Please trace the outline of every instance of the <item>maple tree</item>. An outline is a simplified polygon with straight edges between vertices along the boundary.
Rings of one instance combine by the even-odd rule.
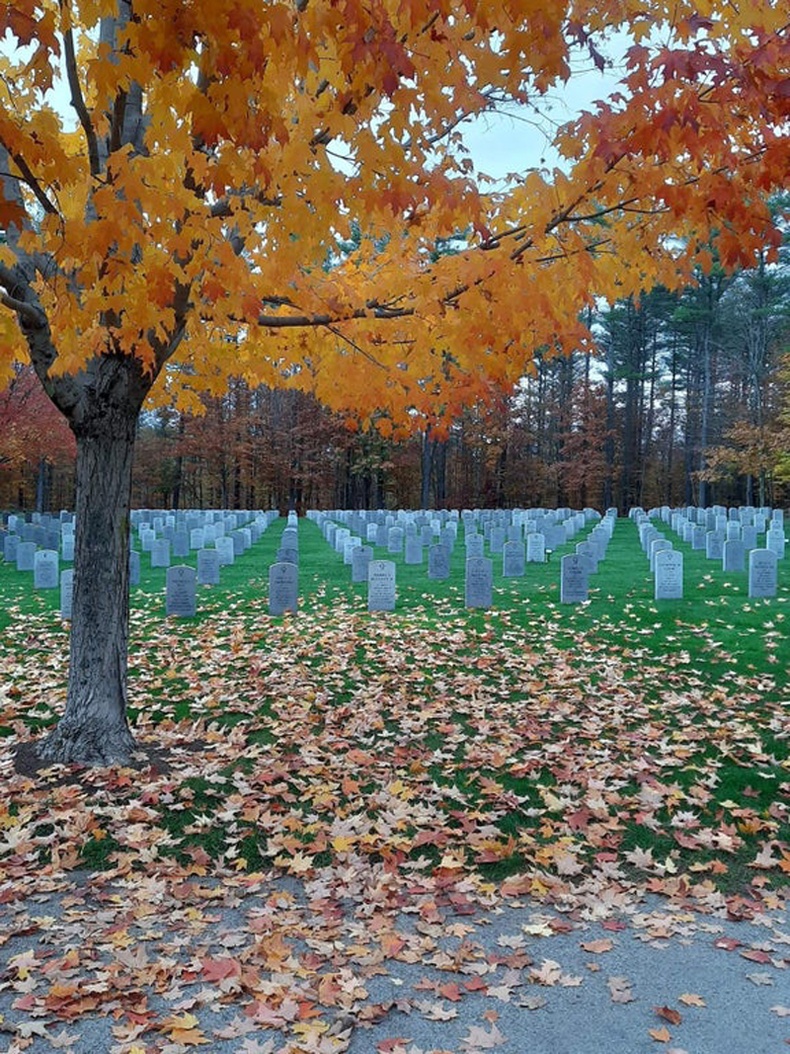
[[[238,0],[222,8],[173,0],[23,1],[0,9],[7,50],[0,62],[0,219],[7,238],[0,257],[2,362],[28,357],[51,399],[68,421],[77,441],[77,523],[70,686],[64,719],[41,748],[50,759],[101,762],[127,758],[134,745],[126,720],[128,506],[136,424],[147,396],[196,410],[200,391],[220,392],[231,374],[262,384],[310,388],[323,403],[378,415],[380,428],[447,422],[482,389],[516,383],[536,348],[581,348],[589,338],[578,312],[594,298],[635,295],[657,281],[676,287],[715,240],[724,266],[746,263],[777,240],[764,195],[786,180],[789,33],[779,6],[763,0],[736,9],[718,0],[645,6],[635,0],[507,5],[468,0],[460,8],[443,0],[347,0],[336,2]],[[622,95],[559,133],[569,170],[523,172],[502,192],[482,190],[463,140],[466,120],[511,99],[539,111],[546,90],[568,78],[576,51],[602,64],[601,42],[610,26],[632,31]],[[51,103],[58,68],[70,94],[68,120]],[[458,236],[459,252],[436,255],[436,245]]]

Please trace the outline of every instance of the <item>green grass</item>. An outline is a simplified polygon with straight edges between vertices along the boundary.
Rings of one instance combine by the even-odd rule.
[[[417,870],[442,869],[453,858],[488,882],[521,873],[556,876],[569,883],[593,880],[603,866],[620,868],[611,881],[681,883],[698,892],[751,889],[754,896],[786,885],[789,854],[788,688],[790,559],[780,564],[778,595],[770,600],[749,600],[745,575],[727,574],[673,537],[685,558],[685,598],[654,602],[652,578],[633,523],[621,519],[584,605],[559,602],[559,561],[579,537],[519,579],[503,579],[495,557],[494,608],[484,611],[464,609],[462,534],[446,581],[429,581],[426,569],[398,564],[398,608],[387,615],[366,612],[366,586],[351,584],[349,570],[311,522],[300,521],[300,615],[267,616],[267,573],[286,522],[279,520],[222,577],[221,587],[200,587],[196,619],[164,618],[164,570],[151,570],[144,554],[142,584],[131,595],[130,717],[141,742],[160,743],[169,753],[169,771],[113,781],[83,774],[82,821],[63,822],[80,866],[106,869],[130,858],[122,819],[128,812],[157,848],[153,858],[184,866],[285,867],[343,862],[349,853]],[[0,658],[7,690],[0,698],[0,734],[8,741],[38,734],[58,718],[64,699],[68,627],[59,621],[56,591],[36,593],[29,576],[0,564]],[[29,811],[38,860],[46,864],[57,832],[47,829],[48,811],[59,804],[57,784],[46,779],[20,792],[19,817]],[[656,871],[639,855],[650,849]]]

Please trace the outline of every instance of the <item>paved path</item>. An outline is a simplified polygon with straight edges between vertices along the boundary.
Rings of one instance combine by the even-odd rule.
[[[83,1054],[175,1054],[201,1048],[219,1054],[377,1054],[471,1054],[491,1050],[506,1054],[779,1054],[790,1049],[790,928],[786,912],[778,910],[735,921],[724,914],[701,914],[656,896],[614,908],[565,905],[563,911],[521,898],[497,900],[462,884],[444,889],[408,888],[384,872],[362,876],[349,873],[299,881],[230,874],[221,883],[200,877],[134,877],[110,880],[82,875],[43,881],[19,899],[13,881],[0,885],[0,1052],[39,1054],[57,1049]]]

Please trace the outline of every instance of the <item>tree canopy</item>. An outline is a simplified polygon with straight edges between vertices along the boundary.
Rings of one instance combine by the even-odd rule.
[[[719,1],[649,5],[623,0],[505,4],[479,0],[236,1],[217,7],[180,0],[23,1],[0,9],[6,44],[0,66],[1,221],[7,233],[0,275],[5,290],[0,361],[6,367],[26,349],[51,396],[72,419],[82,395],[74,380],[96,356],[134,356],[150,383],[170,361],[160,398],[194,409],[199,391],[219,392],[233,373],[255,383],[309,387],[330,406],[382,412],[391,422],[450,415],[487,384],[511,384],[525,371],[535,348],[582,347],[581,307],[595,296],[620,297],[685,280],[714,237],[724,264],[745,263],[776,238],[764,194],[787,181],[790,41],[781,5],[764,0],[734,7]],[[569,77],[574,54],[602,65],[606,34],[614,28],[630,31],[622,92],[560,131],[557,142],[569,161],[565,170],[521,172],[504,190],[485,188],[463,143],[469,120],[512,101],[540,112],[546,92]],[[53,104],[59,77],[69,98],[68,113]],[[450,237],[459,251],[437,257],[436,243]]]

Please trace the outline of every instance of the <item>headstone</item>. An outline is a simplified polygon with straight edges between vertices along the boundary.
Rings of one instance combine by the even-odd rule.
[[[164,538],[154,540],[150,552],[151,568],[168,568],[170,565],[170,542]]]
[[[4,551],[3,553],[5,561],[9,563],[15,563],[17,551],[20,541],[19,535],[15,534],[7,534],[4,540]]]
[[[709,530],[706,535],[706,557],[709,559],[721,560],[723,556],[724,535],[719,530]]]
[[[357,545],[352,552],[351,566],[352,570],[351,575],[351,579],[353,583],[363,583],[368,581],[369,575],[369,566],[373,558],[374,551],[372,546],[367,546]]]
[[[777,568],[778,562],[776,553],[769,549],[753,549],[749,555],[748,596],[755,598],[776,596],[777,588]]]
[[[216,549],[200,548],[197,554],[197,585],[220,585],[220,554]]]
[[[766,548],[773,552],[779,559],[783,559],[785,554],[785,547],[786,543],[783,526],[774,520],[774,524],[766,533]]]
[[[502,557],[502,573],[503,577],[523,577],[525,573],[525,569],[526,557],[524,544],[520,541],[508,541],[504,543]]]
[[[560,597],[561,603],[580,603],[588,600],[588,574],[584,558],[574,553],[563,556],[561,561],[560,584]]]
[[[673,548],[671,541],[661,535],[657,535],[651,540],[649,548],[649,562],[651,573],[655,568],[655,556],[660,551]]]
[[[752,524],[747,524],[742,526],[742,534],[741,539],[743,543],[744,547],[747,552],[758,547],[757,536],[757,528]]]
[[[23,541],[18,544],[16,551],[16,567],[18,571],[33,571],[36,548],[35,542],[29,541]]]
[[[174,533],[172,545],[174,557],[182,559],[189,556],[190,550],[190,537],[186,530],[181,530],[177,529]]]
[[[73,569],[67,569],[60,573],[60,617],[65,620],[71,619],[72,615],[73,585],[74,573]]]
[[[408,565],[419,565],[423,563],[423,550],[422,539],[420,535],[407,535],[405,541],[405,563]]]
[[[722,568],[725,573],[730,572],[741,572],[745,570],[745,553],[743,542],[739,539],[727,539],[723,545]]]
[[[493,561],[489,558],[480,556],[467,558],[465,568],[465,606],[471,608],[490,608],[492,604],[493,582]]]
[[[546,539],[544,534],[540,532],[530,532],[527,536],[527,544],[526,561],[532,563],[544,563],[546,559],[545,548],[546,550]]]
[[[428,556],[428,575],[429,579],[440,580],[446,580],[450,575],[450,554],[448,548],[443,544],[434,544],[429,547]]]
[[[196,570],[188,565],[177,565],[168,568],[166,578],[166,615],[180,617],[194,617],[196,613]]]
[[[288,612],[296,613],[298,609],[298,567],[292,563],[275,563],[269,567],[269,615],[278,616]]]
[[[402,527],[395,526],[389,528],[387,543],[387,548],[389,553],[393,554],[402,553],[404,546],[404,531]]]
[[[59,587],[59,559],[57,550],[38,550],[34,556],[34,589],[54,589]]]
[[[130,586],[139,586],[141,573],[141,561],[140,552],[135,550],[130,550],[129,555],[129,582]]]
[[[280,542],[281,547],[285,547],[298,549],[298,532],[296,528],[292,526],[288,526],[283,530]]]
[[[489,540],[490,550],[492,554],[501,554],[505,543],[506,535],[506,530],[502,527],[496,526],[491,529]]]
[[[141,526],[139,530],[139,537],[142,551],[150,553],[153,545],[156,539],[156,532],[149,527],[143,527]]]
[[[485,540],[483,535],[476,533],[466,534],[465,542],[466,552],[466,559],[483,557],[484,551],[484,544]]]
[[[220,566],[229,566],[234,564],[235,560],[234,546],[232,538],[223,536],[215,539],[215,550],[219,553]]]
[[[598,564],[595,548],[588,541],[584,541],[577,544],[575,548],[576,555],[580,556],[586,563],[586,567],[588,575],[596,573]]]
[[[654,571],[654,596],[656,600],[667,599],[683,599],[683,555],[680,551],[665,549],[656,553]]]
[[[368,576],[368,611],[389,611],[394,610],[396,601],[396,566],[393,561],[381,560],[372,560],[369,565]]]

